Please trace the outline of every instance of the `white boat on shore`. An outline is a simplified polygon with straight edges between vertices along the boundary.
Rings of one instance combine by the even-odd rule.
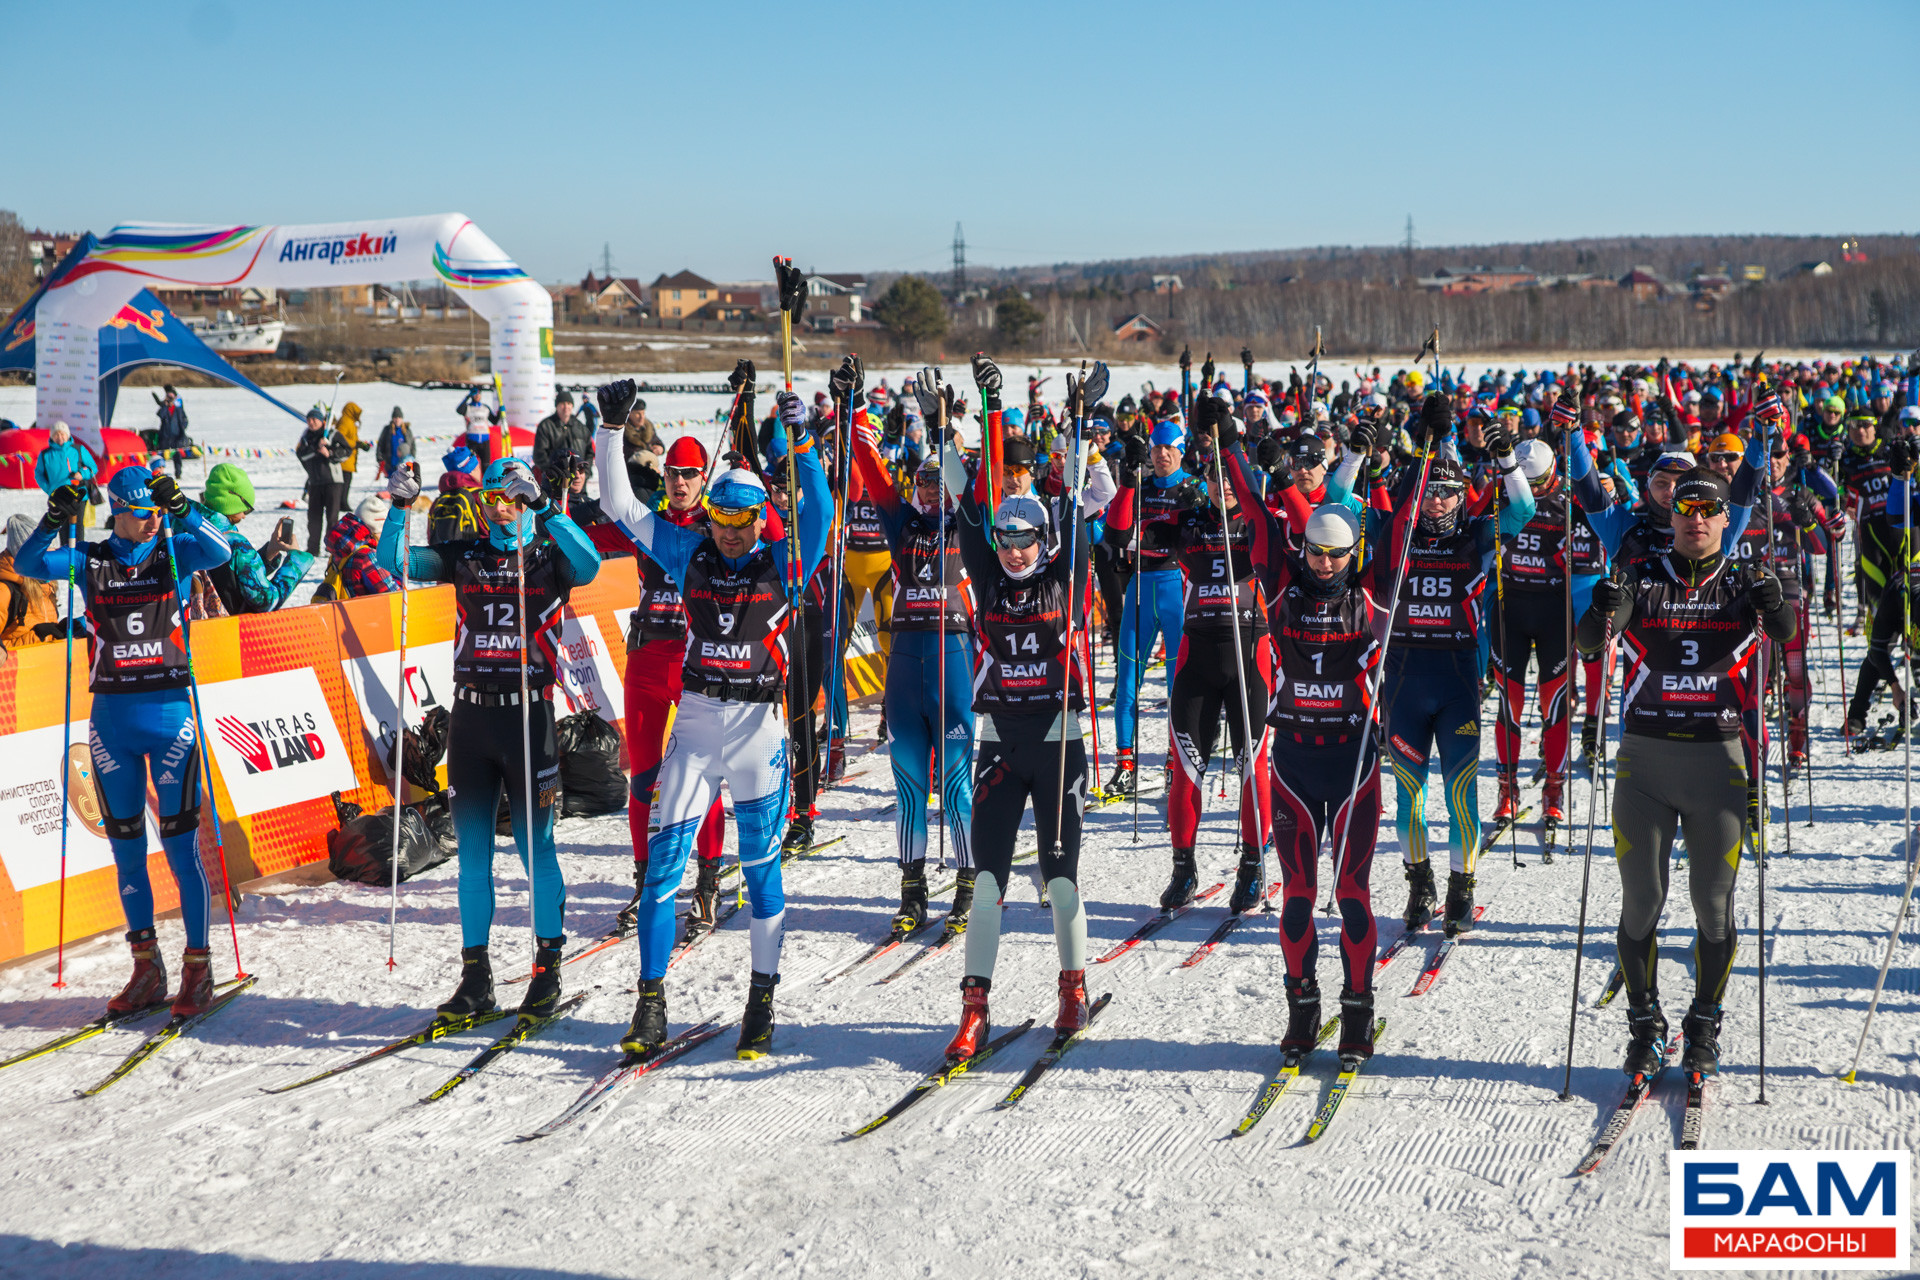
[[[278,350],[287,322],[278,318],[249,319],[237,316],[231,311],[222,310],[217,317],[183,316],[182,321],[213,350],[224,356],[271,356]]]

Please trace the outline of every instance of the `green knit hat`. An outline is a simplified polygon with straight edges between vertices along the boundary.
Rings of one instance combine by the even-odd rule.
[[[222,463],[211,468],[202,497],[203,504],[229,519],[236,519],[255,506],[255,493],[253,484],[244,470],[232,463]]]

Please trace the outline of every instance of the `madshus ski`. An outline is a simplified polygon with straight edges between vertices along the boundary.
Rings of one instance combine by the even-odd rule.
[[[966,932],[966,919],[956,921],[949,915],[939,936],[909,959],[887,975],[879,979],[877,984],[884,985],[897,980],[912,970],[920,963],[944,952]]]
[[[1196,894],[1192,900],[1181,907],[1158,910],[1129,935],[1105,954],[1095,959],[1094,964],[1104,964],[1119,959],[1172,922],[1224,889],[1224,882],[1219,882]]]
[[[549,1014],[541,1016],[520,1015],[513,1028],[478,1053],[452,1077],[432,1092],[419,1100],[421,1104],[437,1101],[461,1086],[499,1058],[568,1015],[587,1000],[590,993],[581,993],[564,1001]]]
[[[1525,823],[1533,811],[1533,805],[1526,805],[1516,811],[1511,818],[1496,823],[1483,831],[1480,846],[1480,853],[1484,855],[1493,849],[1494,845],[1506,836],[1511,828]]]
[[[1696,1071],[1687,1073],[1687,1089],[1680,1141],[1677,1148],[1684,1151],[1700,1150],[1704,1136],[1706,1091],[1707,1084],[1714,1078]]]
[[[996,1112],[1014,1107],[1060,1059],[1072,1047],[1080,1041],[1100,1013],[1111,1002],[1112,992],[1102,994],[1088,1009],[1086,1026],[1074,1031],[1056,1031],[1049,1047],[1027,1070],[1016,1084],[995,1106]]]
[[[1370,1058],[1343,1062],[1329,1095],[1311,1122],[1303,1138],[1304,1143],[1316,1142],[1327,1130],[1357,1077]],[[1376,1044],[1386,1024],[1385,1018],[1378,1018],[1373,1025],[1373,1038]]]
[[[1177,965],[1175,969],[1188,969],[1196,966],[1206,959],[1238,927],[1254,917],[1272,914],[1271,902],[1282,886],[1277,883],[1269,887],[1260,905],[1241,912],[1231,914],[1217,926],[1205,941]]]
[[[885,1125],[928,1096],[959,1076],[988,1060],[1002,1048],[1025,1034],[1034,1024],[1034,1018],[1028,1018],[1024,1022],[994,1038],[971,1057],[947,1064],[925,1076],[894,1104],[879,1116],[859,1128],[844,1135],[843,1140],[849,1140],[863,1136]]]
[[[1440,974],[1442,967],[1460,942],[1470,934],[1472,930],[1463,930],[1450,937],[1446,937],[1408,993],[1410,997],[1419,996],[1432,989]],[[1484,916],[1487,908],[1483,903],[1475,906],[1472,918],[1476,925]]]
[[[89,1097],[97,1095],[125,1077],[168,1045],[224,1008],[257,983],[257,975],[249,975],[233,983],[224,993],[218,994],[205,1010],[192,1016],[171,1018],[165,1025],[151,1034],[99,1083],[87,1089],[75,1091],[75,1097]]]
[[[409,1048],[425,1045],[513,1015],[513,1010],[495,1008],[487,1012],[451,1018],[438,1016],[423,1030],[380,1046],[347,1062],[285,1085],[261,1088],[261,1092],[271,1094],[285,1093],[346,1073]]]
[[[120,1014],[107,1013],[81,1026],[19,1053],[0,1061],[0,1070],[35,1060],[83,1042],[105,1032],[143,1020],[167,1008],[170,1002],[163,999],[156,1003]],[[216,992],[223,991],[241,980],[231,979],[216,985]]]
[[[1298,1078],[1308,1053],[1284,1054],[1281,1067],[1264,1081],[1253,1103],[1233,1131],[1224,1136],[1229,1139],[1243,1136],[1252,1130],[1280,1097],[1284,1095]],[[1339,1027],[1341,1021],[1337,1015],[1325,1021],[1316,1036],[1315,1043],[1316,1047],[1325,1043]]]
[[[725,926],[742,907],[737,896],[720,908],[711,928],[698,931],[686,931],[673,948],[668,964],[669,971],[686,956]]]
[[[822,979],[822,985],[829,984],[849,974],[882,956],[890,953],[935,925],[935,921],[929,920],[912,929],[890,931],[886,937],[876,942],[847,965]]]
[[[715,1025],[715,1019],[708,1019],[667,1041],[649,1054],[626,1054],[617,1065],[594,1080],[576,1100],[551,1121],[519,1136],[519,1141],[533,1141],[560,1131],[583,1119],[606,1102],[616,1090],[687,1054],[730,1029],[733,1024]]]
[[[1624,1135],[1638,1109],[1662,1078],[1672,1061],[1680,1040],[1680,1032],[1672,1031],[1663,1047],[1660,1064],[1652,1072],[1635,1076],[1631,1079],[1621,1100],[1601,1130],[1592,1147],[1573,1171],[1576,1176],[1591,1172],[1599,1166]]]

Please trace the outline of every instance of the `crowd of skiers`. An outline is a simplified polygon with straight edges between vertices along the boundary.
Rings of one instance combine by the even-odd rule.
[[[562,606],[613,555],[640,562],[625,681],[635,893],[622,918],[639,937],[641,989],[623,1048],[641,1060],[667,1043],[666,974],[676,943],[716,927],[727,784],[751,918],[751,984],[737,1049],[751,1057],[771,1044],[785,917],[781,864],[813,848],[818,791],[842,779],[850,750],[844,656],[869,600],[887,662],[880,741],[895,776],[899,898],[891,938],[928,927],[930,844],[960,868],[943,926],[965,953],[956,1063],[985,1045],[1001,915],[1019,825],[1031,805],[1060,964],[1057,1031],[1086,1025],[1087,932],[1079,859],[1085,808],[1162,787],[1172,854],[1162,911],[1193,903],[1202,790],[1217,747],[1238,762],[1236,914],[1262,905],[1273,851],[1289,1013],[1282,1049],[1304,1055],[1325,1031],[1313,919],[1323,847],[1340,928],[1339,1054],[1351,1062],[1372,1054],[1377,930],[1371,890],[1385,767],[1394,780],[1409,932],[1438,918],[1449,937],[1472,927],[1478,858],[1487,846],[1476,783],[1490,713],[1498,787],[1493,830],[1518,828],[1535,809],[1549,850],[1564,823],[1569,770],[1608,768],[1606,724],[1620,717],[1611,816],[1624,893],[1616,937],[1631,1029],[1626,1070],[1644,1074],[1673,1047],[1655,965],[1675,830],[1684,828],[1698,937],[1683,1062],[1696,1075],[1717,1069],[1722,997],[1734,959],[1734,877],[1763,814],[1756,779],[1774,742],[1790,779],[1807,761],[1807,633],[1821,615],[1868,639],[1845,729],[1859,736],[1884,685],[1902,734],[1911,708],[1896,657],[1908,618],[1920,361],[1503,370],[1472,381],[1438,367],[1259,379],[1248,351],[1235,379],[1183,360],[1183,387],[1110,398],[1105,367],[1066,376],[1062,401],[1035,378],[1015,405],[993,360],[973,357],[967,393],[932,367],[894,390],[847,357],[812,403],[783,390],[763,420],[746,360],[713,446],[688,434],[663,447],[630,381],[604,385],[582,413],[563,391],[524,462],[474,395],[428,510],[424,543],[404,545],[423,477],[400,411],[373,443],[317,407],[301,446],[309,481],[309,553],[324,534],[343,596],[412,581],[453,583],[459,617],[449,771],[460,856],[461,982],[440,1013],[465,1018],[493,1009],[491,850],[502,793],[531,883],[538,954],[521,1013],[548,1014],[559,1001],[566,893],[553,836],[558,769],[551,698]],[[54,474],[46,517],[9,552],[22,579],[78,582],[91,635],[96,757],[124,779],[192,747],[187,665],[169,618],[203,572],[244,610],[280,598],[305,567],[283,528],[270,563],[233,532],[253,501],[243,472],[221,465],[196,504],[168,476],[130,467],[108,485],[113,534],[103,542],[55,545],[86,506],[90,476]],[[116,1010],[163,997],[137,801],[104,795],[137,968]],[[187,908],[190,984],[174,1007],[204,1004],[205,880],[194,852],[199,781],[170,766],[160,826]],[[1154,780],[1139,750],[1142,684],[1157,648],[1167,669],[1167,757]],[[1429,859],[1425,788],[1437,765],[1450,829],[1444,893]],[[387,492],[341,518],[354,455],[374,447]],[[1520,774],[1530,672],[1539,727],[1540,793],[1530,804]],[[1111,709],[1113,769],[1098,787],[1100,709]],[[1851,592],[1840,579],[1839,545],[1850,524],[1858,552]],[[684,925],[673,906],[690,855],[698,868]],[[1094,682],[1097,649],[1112,653],[1112,684]],[[132,637],[166,635],[158,661]]]

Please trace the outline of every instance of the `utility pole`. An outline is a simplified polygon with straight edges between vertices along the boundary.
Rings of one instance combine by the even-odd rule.
[[[1413,219],[1410,213],[1407,217],[1403,243],[1404,287],[1411,288],[1414,284],[1413,254],[1416,244]]]
[[[602,261],[602,273],[603,277],[610,280],[613,275],[613,265],[611,260],[610,243],[603,242]]]
[[[966,290],[965,242],[960,222],[956,222],[952,251],[953,255],[953,288],[956,299]]]

